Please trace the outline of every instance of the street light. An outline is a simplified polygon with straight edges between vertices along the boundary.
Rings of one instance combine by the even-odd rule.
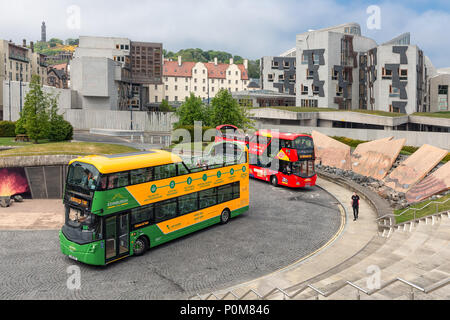
[[[132,132],[133,130],[133,109],[131,104],[132,92],[132,84],[130,80],[130,84],[128,92],[128,101],[130,109],[131,119],[130,125],[131,129]]]

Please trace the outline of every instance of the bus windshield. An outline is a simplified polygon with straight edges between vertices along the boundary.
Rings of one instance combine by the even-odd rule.
[[[70,240],[80,244],[83,244],[102,239],[101,229],[101,218],[94,214],[67,206],[66,207],[65,223],[62,229],[66,237]]]
[[[314,176],[315,174],[314,164],[314,160],[308,160],[304,161],[299,161],[292,163],[292,174],[296,175],[296,176],[304,178],[308,178]]]
[[[301,137],[297,137],[293,142],[293,148],[296,149],[298,154],[302,155],[306,155],[313,154],[314,152],[314,145],[312,137],[302,136]]]
[[[67,182],[67,186],[72,190],[77,191],[84,194],[89,194],[90,191],[95,191],[96,187],[99,177],[99,172],[93,165],[77,162],[72,163],[68,169]]]

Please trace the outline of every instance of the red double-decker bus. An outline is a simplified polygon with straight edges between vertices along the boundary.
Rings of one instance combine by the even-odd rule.
[[[278,132],[269,130],[260,130],[250,137],[246,136],[236,127],[230,125],[218,126],[217,129],[216,141],[238,141],[245,142],[249,150],[250,177],[267,181],[271,183],[275,186],[281,185],[294,188],[301,188],[315,185],[317,178],[314,163],[315,159],[313,138],[310,135]]]

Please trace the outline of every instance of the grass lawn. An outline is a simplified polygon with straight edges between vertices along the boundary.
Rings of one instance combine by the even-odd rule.
[[[86,142],[60,142],[56,143],[29,144],[19,148],[3,151],[0,152],[0,157],[22,156],[45,155],[81,155],[104,154],[115,154],[120,153],[135,152],[140,150],[130,147],[113,144],[94,143]]]
[[[424,217],[435,213],[445,211],[450,209],[450,200],[445,203],[438,205],[438,211],[436,212],[436,204],[432,204],[425,208],[416,212],[416,218]],[[414,211],[410,210],[404,214],[398,217],[398,215],[408,209],[401,209],[394,211],[396,222],[397,224],[400,223],[412,220],[414,219]],[[429,200],[410,206],[410,208],[418,208],[418,209],[422,208],[429,203],[433,201],[436,202],[444,202],[449,199],[450,199],[450,195],[448,195],[436,200]]]
[[[30,142],[17,142],[15,141],[15,137],[0,137],[0,146],[22,146],[31,145],[34,143]],[[48,140],[41,140],[40,143],[44,143],[49,141]]]
[[[450,111],[441,111],[443,112],[427,113],[415,113],[411,115],[416,116],[420,116],[433,117],[442,118],[446,118],[450,119]]]
[[[359,144],[367,142],[368,141],[356,140],[345,137],[332,136],[331,138],[332,138],[341,142],[353,148],[356,148]],[[400,152],[400,154],[405,155],[410,155],[412,154],[419,149],[418,147],[406,146],[404,146]],[[450,153],[446,154],[448,155],[440,162],[447,163],[450,159]]]

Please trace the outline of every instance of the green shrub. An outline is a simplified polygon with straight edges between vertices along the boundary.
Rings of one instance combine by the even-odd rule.
[[[0,137],[15,137],[16,135],[16,131],[15,133],[16,127],[16,126],[14,122],[6,121],[0,121]]]
[[[71,124],[63,119],[62,116],[58,116],[58,117],[51,121],[50,124],[49,136],[48,137],[50,141],[55,142],[63,141],[68,140],[72,140],[73,136],[73,128]]]

